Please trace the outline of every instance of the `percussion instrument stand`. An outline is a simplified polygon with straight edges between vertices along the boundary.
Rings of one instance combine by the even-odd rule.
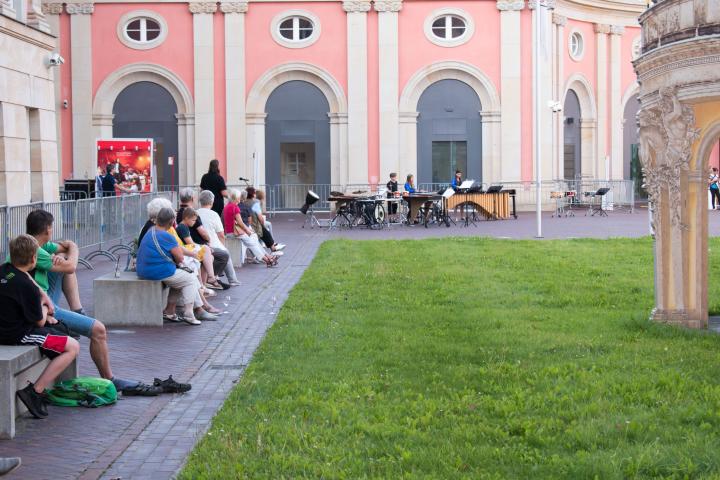
[[[314,213],[314,207],[312,206],[311,205],[308,211],[304,222],[301,228],[305,228],[305,225],[309,224],[311,229],[313,229],[315,225],[316,227],[321,228],[320,222]]]
[[[471,224],[477,227],[477,224],[475,222],[475,213],[473,210],[473,219],[470,219],[468,209],[470,197],[469,190],[466,189],[463,193],[464,215],[464,222],[462,226],[467,227]]]

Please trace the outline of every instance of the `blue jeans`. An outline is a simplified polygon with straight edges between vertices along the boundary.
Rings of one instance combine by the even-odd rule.
[[[60,272],[48,272],[48,280],[49,288],[47,292],[53,303],[55,308],[55,318],[65,324],[73,333],[90,338],[93,325],[96,320],[90,317],[67,310],[59,307],[59,303],[62,295],[62,286],[64,274]]]

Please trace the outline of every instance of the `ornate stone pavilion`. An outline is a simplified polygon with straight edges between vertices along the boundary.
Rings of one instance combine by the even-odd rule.
[[[708,161],[712,148],[720,136],[720,0],[660,0],[640,16],[643,39],[641,56],[634,62],[640,86],[639,100],[642,106],[638,115],[641,156],[646,186],[653,207],[652,218],[655,234],[655,308],[651,316],[654,320],[696,328],[706,328],[708,323],[708,220],[707,197]]]

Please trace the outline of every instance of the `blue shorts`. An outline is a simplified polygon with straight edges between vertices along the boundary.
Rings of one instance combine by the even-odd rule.
[[[90,338],[92,333],[92,327],[96,320],[90,317],[57,307],[57,303],[54,303],[55,307],[55,318],[67,326],[73,333]]]
[[[59,304],[62,294],[63,294],[62,287],[64,277],[64,273],[58,272],[48,271],[47,278],[48,276],[48,283],[49,287],[47,293],[55,305]]]

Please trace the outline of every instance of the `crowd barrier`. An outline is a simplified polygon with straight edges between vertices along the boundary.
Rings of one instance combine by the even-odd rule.
[[[158,193],[135,194],[110,197],[94,198],[53,202],[43,202],[14,206],[0,206],[0,227],[2,231],[0,238],[0,258],[7,258],[9,239],[25,232],[25,221],[28,214],[35,209],[43,209],[52,213],[55,219],[53,238],[73,240],[81,250],[92,249],[80,260],[85,267],[92,268],[90,261],[99,255],[116,261],[120,252],[130,250],[129,243],[135,239],[147,219],[146,206],[155,197],[163,197],[175,202],[175,197],[170,191]]]

